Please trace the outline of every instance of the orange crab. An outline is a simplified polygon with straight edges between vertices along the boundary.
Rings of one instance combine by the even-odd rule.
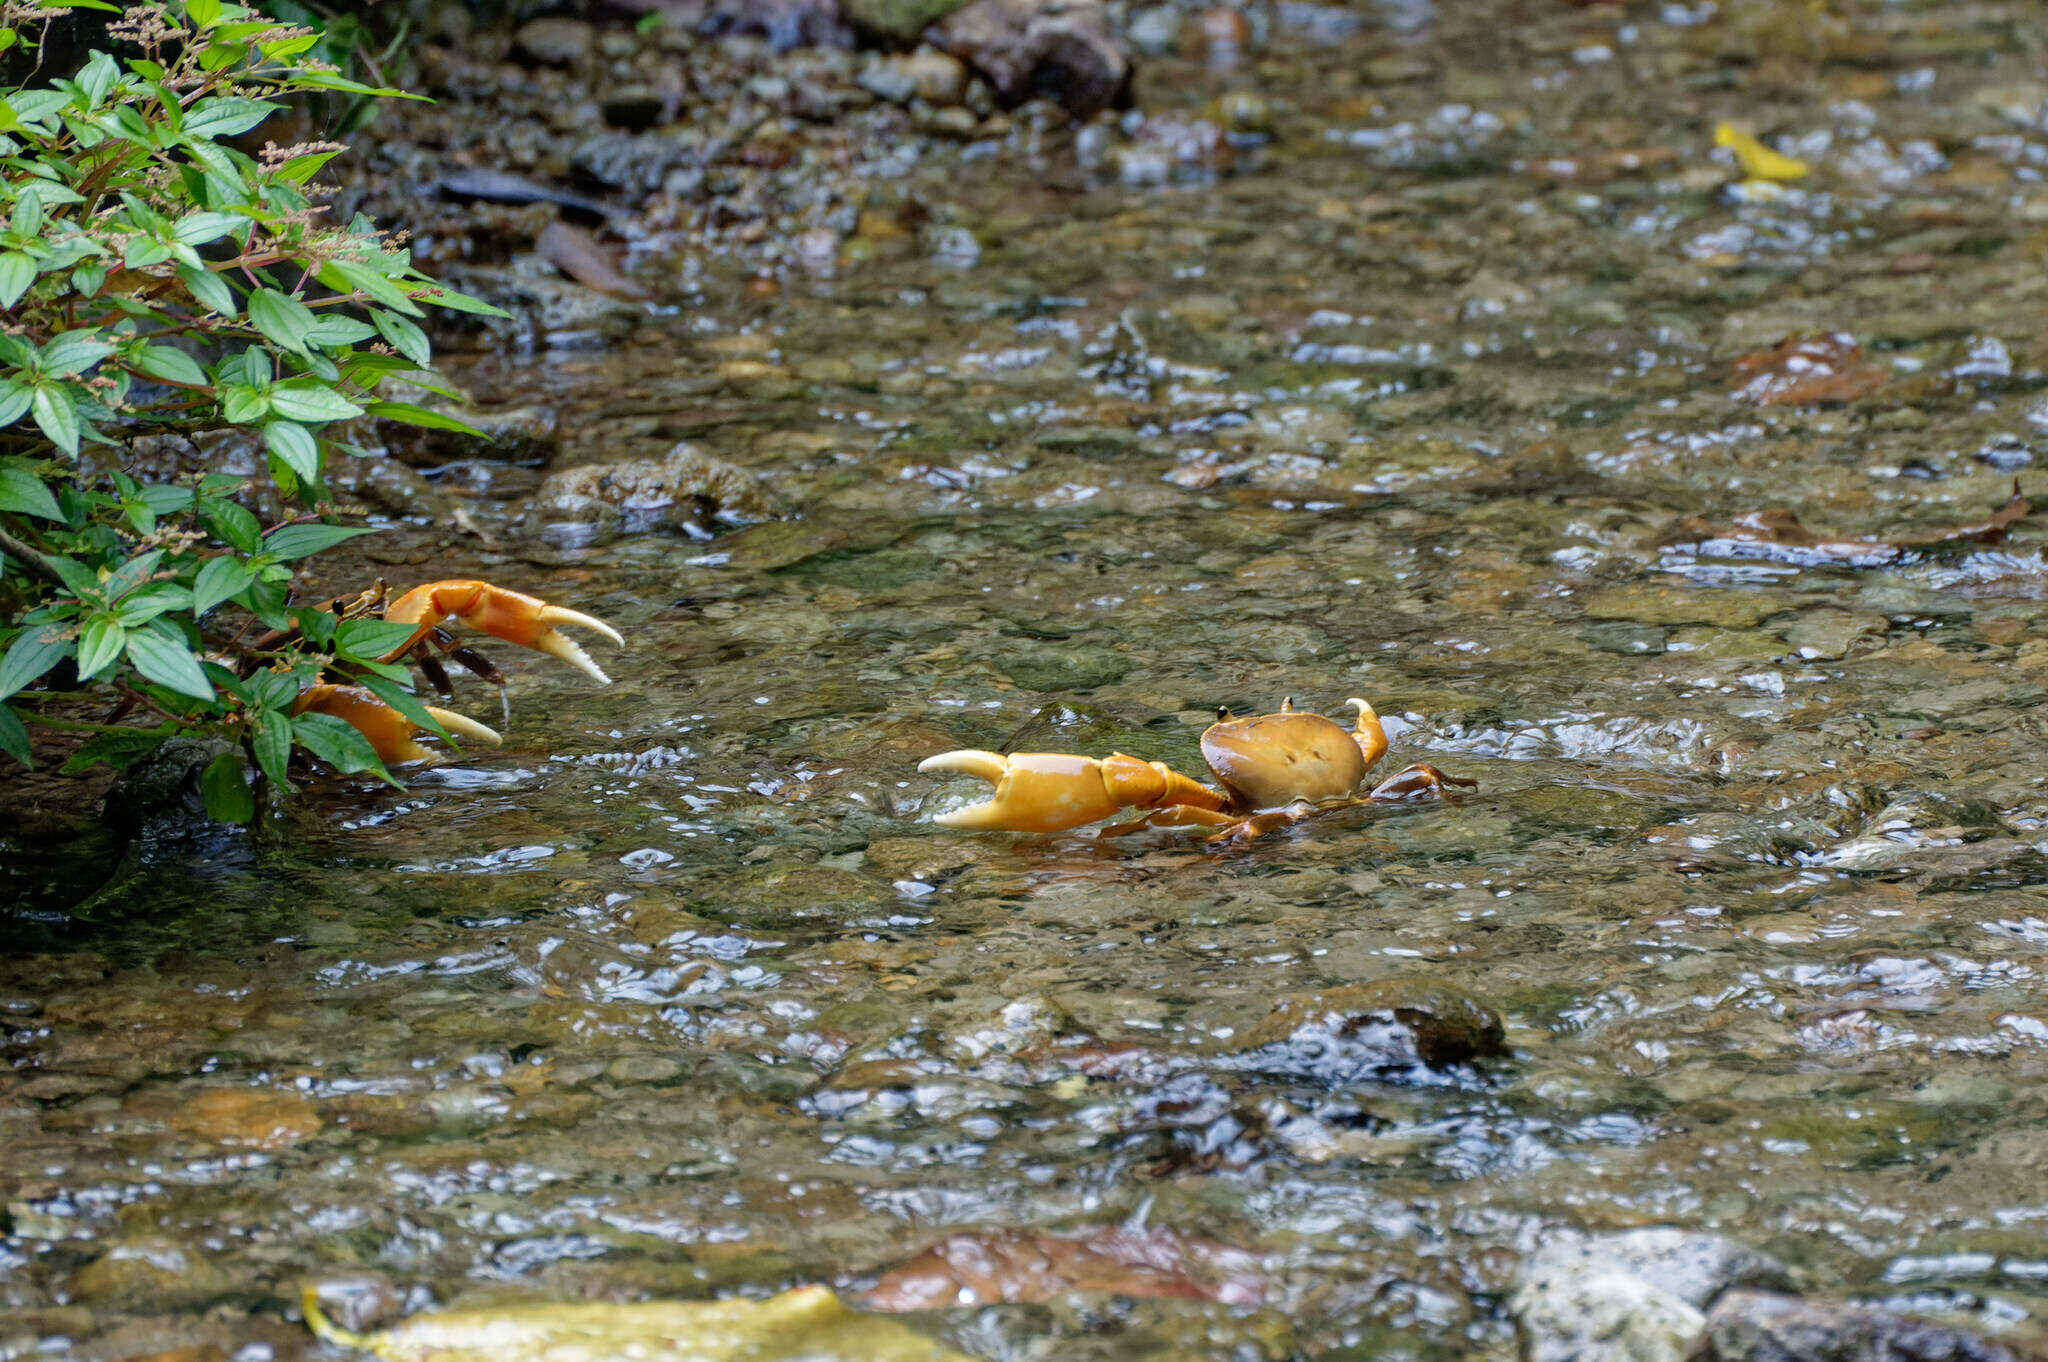
[[[1047,833],[1083,826],[1130,808],[1152,810],[1143,817],[1106,827],[1100,836],[1118,836],[1149,827],[1201,826],[1219,829],[1216,840],[1247,840],[1337,804],[1397,801],[1440,794],[1449,786],[1476,786],[1475,781],[1449,776],[1426,764],[1412,765],[1362,795],[1357,792],[1389,744],[1372,705],[1353,697],[1357,718],[1351,730],[1322,715],[1295,712],[1289,699],[1277,713],[1232,720],[1224,710],[1200,738],[1201,751],[1221,789],[1202,784],[1164,765],[1117,753],[1103,759],[1060,753],[1010,753],[960,749],[924,759],[918,770],[971,774],[996,786],[990,799],[935,816],[934,822],[950,827]]]
[[[383,582],[357,597],[336,599],[325,608],[345,618],[380,616],[387,621],[417,626],[411,637],[380,659],[391,663],[410,656],[443,695],[451,693],[446,674],[434,654],[436,649],[504,690],[504,676],[486,658],[457,643],[441,626],[457,619],[498,638],[550,654],[580,669],[603,685],[610,681],[579,643],[559,630],[563,624],[586,628],[620,645],[625,641],[615,629],[595,617],[482,581],[472,579],[439,581],[416,587],[389,601]],[[300,693],[292,713],[318,712],[340,718],[364,734],[383,762],[390,763],[432,759],[434,754],[414,740],[422,729],[361,686],[322,682]],[[427,711],[450,733],[494,745],[502,741],[497,731],[459,714],[429,706]],[[258,656],[290,636],[281,632],[257,641],[251,657]]]

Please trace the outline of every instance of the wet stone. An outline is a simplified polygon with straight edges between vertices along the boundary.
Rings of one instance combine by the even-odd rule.
[[[661,460],[635,460],[583,465],[550,475],[535,495],[526,522],[531,533],[561,547],[578,548],[622,536],[671,529],[703,539],[721,530],[755,523],[773,517],[773,502],[755,478],[732,465],[705,455],[687,443],[678,443]]]
[[[1842,658],[1859,645],[1881,641],[1889,627],[1888,621],[1879,616],[1861,615],[1834,609],[1821,609],[1803,613],[1785,633],[1785,640],[1797,656],[1806,659],[1830,660]]]
[[[1774,598],[1734,588],[1705,590],[1653,585],[1599,588],[1583,597],[1582,609],[1590,618],[1627,620],[1646,625],[1671,626],[1690,624],[1709,624],[1728,629],[1748,629],[1781,607]]]
[[[841,13],[859,29],[884,41],[900,44],[911,43],[928,27],[961,8],[968,0],[839,0]]]
[[[2048,1339],[1996,1339],[1949,1323],[1918,1319],[1881,1309],[1837,1301],[1805,1299],[1759,1291],[1733,1291],[1722,1297],[1707,1315],[1699,1362],[2041,1362],[2048,1357]]]
[[[1071,1019],[1050,1000],[1033,996],[1006,1003],[989,1022],[967,1026],[950,1034],[947,1042],[948,1048],[970,1062],[992,1055],[1013,1055],[1033,1045],[1053,1039],[1071,1026]]]
[[[974,0],[930,31],[935,44],[967,63],[990,83],[1003,107],[1013,107],[1035,98],[1049,98],[1074,117],[1084,119],[1127,101],[1133,70],[1131,60],[1118,41],[1099,0]]]
[[[1667,641],[1667,632],[1659,627],[1634,621],[1616,620],[1589,624],[1579,629],[1579,637],[1590,646],[1601,651],[1631,656],[1662,653]]]
[[[684,1072],[685,1067],[680,1061],[662,1056],[624,1056],[612,1061],[605,1070],[607,1077],[625,1084],[657,1084],[672,1081]]]
[[[221,1145],[269,1150],[282,1149],[309,1139],[320,1131],[324,1123],[312,1103],[294,1095],[242,1089],[214,1088],[195,1094],[172,1113],[169,1120],[174,1129]]]
[[[234,1287],[234,1279],[210,1259],[170,1239],[140,1239],[112,1246],[70,1276],[66,1287],[78,1303],[90,1305],[139,1304],[171,1298],[186,1299],[216,1295]]]
[[[912,53],[880,55],[863,68],[858,78],[861,86],[883,99],[906,104],[915,98],[944,106],[957,103],[965,92],[967,71],[955,57],[921,46]]]
[[[545,65],[570,66],[586,60],[591,54],[594,38],[592,27],[578,19],[551,17],[535,19],[522,26],[514,36],[515,52],[525,60]]]
[[[1132,671],[1134,660],[1124,654],[1104,647],[1045,642],[1027,643],[1019,641],[1019,655],[1003,662],[1003,668],[1015,684],[1026,690],[1044,693],[1061,693],[1083,691],[1120,681]]]
[[[1466,994],[1427,979],[1397,978],[1285,997],[1247,1034],[1237,1062],[1254,1071],[1292,1074],[1335,1085],[1373,1078],[1396,1079],[1422,1068],[1442,1068],[1505,1054],[1504,1028],[1497,1014]]]

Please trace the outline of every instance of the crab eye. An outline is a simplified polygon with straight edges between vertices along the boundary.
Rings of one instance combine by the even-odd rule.
[[[1216,715],[1218,723],[1228,721],[1230,715],[1227,706],[1219,705],[1216,710]]]

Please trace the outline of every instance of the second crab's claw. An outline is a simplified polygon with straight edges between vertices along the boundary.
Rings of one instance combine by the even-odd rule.
[[[918,765],[919,772],[946,771],[976,776],[996,786],[990,799],[935,816],[934,821],[947,827],[1044,833],[1074,828],[1109,817],[1121,809],[1179,804],[1208,809],[1223,807],[1219,794],[1161,764],[1116,753],[1105,759],[1057,753],[1017,753],[1005,755],[981,750],[957,750],[927,758]]]
[[[362,733],[385,764],[434,760],[438,754],[416,742],[415,735],[423,730],[364,687],[320,684],[301,692],[293,707],[293,714],[320,713],[341,719]],[[455,712],[428,705],[425,710],[452,735],[496,746],[503,740],[495,730]]]
[[[439,581],[416,587],[391,602],[384,611],[386,620],[419,626],[406,645],[391,652],[385,660],[395,660],[435,627],[452,618],[504,640],[550,654],[578,668],[603,685],[610,680],[576,640],[561,632],[558,626],[571,625],[591,630],[621,646],[624,638],[607,623],[588,614],[547,603],[534,597],[474,579]]]

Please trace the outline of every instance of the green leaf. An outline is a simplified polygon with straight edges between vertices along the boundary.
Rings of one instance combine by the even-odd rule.
[[[452,737],[415,694],[390,680],[379,676],[364,676],[361,683],[387,705],[397,711],[416,726],[446,740],[452,741]]]
[[[81,426],[73,396],[58,383],[46,382],[37,384],[33,392],[32,408],[36,424],[65,454],[75,458],[78,451]]]
[[[110,602],[139,587],[153,575],[164,554],[164,550],[150,550],[138,554],[124,562],[99,585],[99,596]]]
[[[98,601],[101,596],[101,583],[96,574],[82,564],[73,559],[61,556],[55,556],[48,559],[63,579],[67,588],[82,601]],[[65,500],[70,500],[75,494],[67,487],[64,494]]]
[[[308,337],[317,320],[311,310],[297,299],[273,289],[259,288],[248,295],[247,306],[249,320],[265,338],[285,349],[302,352],[306,347]]]
[[[33,515],[52,521],[64,520],[55,498],[41,479],[24,467],[10,464],[0,466],[0,510]]]
[[[402,402],[376,401],[369,404],[366,409],[370,415],[423,428],[450,431],[483,438],[483,433],[454,416]]]
[[[251,424],[261,419],[272,408],[269,392],[244,383],[224,383],[219,388],[222,419],[232,424]]]
[[[33,388],[14,379],[0,379],[0,427],[11,425],[27,413],[32,402]]]
[[[37,277],[36,263],[28,256],[18,252],[8,252],[0,255],[0,307],[12,308]]]
[[[392,785],[398,785],[363,734],[343,720],[327,714],[305,713],[291,720],[294,739],[315,756],[345,774],[366,771],[373,772]]]
[[[338,647],[350,657],[380,661],[390,652],[409,643],[418,631],[418,625],[392,622],[380,619],[364,618],[341,621],[336,636]]]
[[[258,100],[215,96],[202,99],[185,112],[182,131],[189,137],[213,140],[240,135],[258,126],[273,112],[282,109],[284,105]]]
[[[204,210],[189,214],[178,222],[172,233],[175,240],[190,247],[205,244],[243,227],[250,226],[251,219],[241,214]]]
[[[290,182],[300,185],[308,183],[313,175],[338,153],[328,151],[308,154],[295,157],[278,167],[276,173]]]
[[[401,355],[422,367],[428,366],[431,358],[431,345],[425,333],[411,321],[382,309],[370,309],[371,319],[377,330]]]
[[[223,555],[208,560],[200,569],[192,589],[191,608],[195,617],[202,617],[217,605],[237,595],[254,580],[254,573],[245,563],[231,556]]]
[[[207,386],[209,379],[197,361],[183,351],[167,345],[151,345],[142,349],[131,361],[133,368],[150,377],[196,387]]]
[[[308,556],[355,537],[377,532],[373,527],[356,527],[325,524],[296,524],[279,527],[263,539],[262,550],[276,561],[287,561]]]
[[[209,817],[218,822],[230,824],[246,824],[254,819],[255,803],[239,754],[225,751],[213,760],[202,775],[200,785],[206,811]]]
[[[120,72],[112,57],[107,52],[94,52],[91,58],[77,76],[77,83],[92,105],[97,105],[103,102],[119,78]]]
[[[300,678],[291,671],[264,670],[256,673],[245,683],[261,708],[273,710],[288,709],[296,700],[301,688]]]
[[[333,90],[357,95],[404,99],[431,102],[426,96],[390,87],[372,87],[323,71],[300,71],[292,77],[293,84],[304,87]]]
[[[271,420],[263,426],[264,437],[271,452],[281,460],[304,482],[318,481],[321,456],[317,440],[307,427],[288,420]]]
[[[237,602],[250,611],[266,628],[282,630],[292,627],[285,607],[288,596],[287,582],[258,579],[236,598]]]
[[[356,344],[378,333],[373,326],[354,318],[333,313],[319,315],[307,338],[312,345],[323,347],[338,347]]]
[[[271,408],[280,416],[299,421],[320,422],[350,418],[361,414],[363,409],[324,382],[310,378],[294,378],[278,384],[270,390]]]
[[[136,489],[136,495],[157,516],[165,516],[189,510],[194,502],[191,488],[167,484],[147,484]]]
[[[116,769],[123,769],[156,750],[177,731],[174,725],[166,724],[154,730],[122,729],[97,733],[87,740],[62,766],[60,773],[66,775],[79,774],[102,762]]]
[[[232,290],[220,275],[208,269],[182,264],[177,267],[177,274],[197,301],[212,312],[228,318],[234,318],[239,312]]]
[[[130,661],[146,679],[198,700],[210,701],[215,698],[215,689],[183,636],[159,619],[130,635],[127,652]]]
[[[0,751],[12,757],[26,767],[33,767],[32,753],[26,728],[10,706],[0,704]]]
[[[261,524],[252,513],[236,503],[223,501],[207,502],[201,516],[219,539],[244,553],[255,554],[261,547]]]
[[[318,277],[322,283],[340,293],[362,292],[375,302],[411,316],[422,316],[422,312],[399,286],[379,271],[358,262],[334,260],[324,265]]]
[[[188,588],[169,582],[152,582],[126,595],[117,603],[116,614],[122,624],[131,630],[170,610],[188,611],[192,609],[192,593]]]
[[[288,782],[288,769],[292,738],[292,724],[286,716],[274,709],[261,711],[255,718],[252,746],[259,767],[274,785],[285,786]]]
[[[303,33],[295,37],[272,41],[258,41],[258,50],[265,56],[275,61],[281,61],[313,48],[320,40],[319,36],[311,33]]]
[[[204,31],[212,28],[220,22],[223,8],[222,0],[189,0],[186,9],[188,18],[197,29]]]
[[[44,374],[54,376],[73,374],[83,375],[114,349],[113,344],[102,338],[96,330],[88,328],[70,331],[59,335],[39,349],[36,365]]]
[[[415,285],[410,290],[411,296],[418,301],[460,312],[510,319],[511,314],[498,307],[443,285],[435,284]]]
[[[40,678],[64,658],[72,655],[75,646],[66,626],[54,622],[26,625],[0,660],[0,700],[12,696]]]
[[[77,668],[81,681],[92,681],[118,660],[128,641],[128,630],[111,614],[97,614],[87,621],[82,632],[77,657]]]

